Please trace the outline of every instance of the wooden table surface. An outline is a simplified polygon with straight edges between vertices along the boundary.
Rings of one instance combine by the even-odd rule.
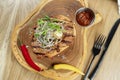
[[[12,31],[14,26],[24,19],[26,15],[30,13],[35,7],[36,5],[40,3],[41,0],[4,0],[0,0],[0,80],[51,80],[40,75],[29,71],[20,65],[17,61],[13,55],[11,50],[10,43],[11,31]],[[93,45],[95,39],[98,34],[102,33],[107,36],[110,30],[114,23],[119,17],[117,9],[117,0],[88,0],[90,8],[94,9],[94,10],[99,12],[103,17],[103,18],[102,22],[90,28],[89,29],[87,33],[88,48],[88,52],[86,57],[84,65],[85,64],[83,68],[85,69],[91,56],[91,49]],[[94,80],[119,80],[120,78],[120,38],[119,33],[120,35],[120,29],[119,27],[109,47],[102,63],[96,75],[95,76]],[[92,68],[93,68],[97,61],[100,56],[99,54],[95,60],[93,65]],[[80,80],[80,77],[79,77],[75,80]]]

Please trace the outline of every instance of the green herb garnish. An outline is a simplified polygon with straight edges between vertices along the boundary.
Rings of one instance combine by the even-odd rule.
[[[37,38],[41,35],[38,34],[36,33],[33,35]]]
[[[34,33],[35,38],[37,38],[37,40],[43,45],[40,47],[44,47],[43,48],[52,46],[56,43],[58,43],[58,39],[60,39],[61,38],[63,33],[62,34],[63,30],[63,27],[62,29],[63,25],[62,27],[61,24],[62,26],[61,21],[58,21],[60,20],[53,18],[48,17],[50,16],[45,16],[44,18],[40,18],[37,22],[37,27],[35,31],[35,35]],[[52,41],[49,41],[50,40]]]
[[[45,22],[41,19],[39,19],[37,23],[39,25],[45,24],[43,23]]]

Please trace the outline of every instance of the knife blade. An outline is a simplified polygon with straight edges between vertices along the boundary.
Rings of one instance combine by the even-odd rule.
[[[95,67],[89,76],[89,79],[92,80],[94,76],[100,65],[102,61],[107,50],[111,42],[116,31],[118,27],[120,22],[120,17],[115,23],[112,28],[105,43],[103,52],[102,53]]]

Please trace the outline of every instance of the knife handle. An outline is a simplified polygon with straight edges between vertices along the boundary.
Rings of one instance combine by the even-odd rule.
[[[89,79],[92,80],[99,67],[102,61],[106,51],[106,49],[104,49],[101,55],[97,64],[89,76]]]

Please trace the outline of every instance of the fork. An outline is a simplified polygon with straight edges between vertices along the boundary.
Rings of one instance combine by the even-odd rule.
[[[94,61],[95,57],[100,53],[102,46],[106,38],[104,35],[100,34],[97,39],[94,43],[92,50],[93,56],[89,66],[86,72],[84,78],[83,76],[83,80],[86,80],[86,76],[87,77],[91,66],[93,61]]]

